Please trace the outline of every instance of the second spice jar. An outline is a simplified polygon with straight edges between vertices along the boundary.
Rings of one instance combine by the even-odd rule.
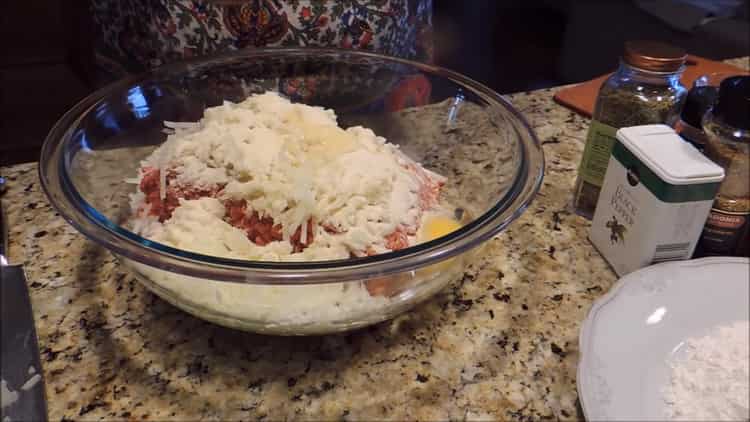
[[[750,76],[736,76],[724,80],[720,86],[718,99],[715,105],[703,118],[703,128],[706,135],[706,147],[705,154],[716,163],[725,169],[726,174],[705,225],[695,256],[750,256]]]

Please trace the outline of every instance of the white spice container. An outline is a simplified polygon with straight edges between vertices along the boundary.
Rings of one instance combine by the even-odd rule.
[[[625,128],[618,130],[589,234],[589,239],[620,276],[656,262],[689,259],[692,255],[720,184],[724,177],[723,169],[712,162],[691,145],[681,139],[671,127],[664,125],[645,125]]]

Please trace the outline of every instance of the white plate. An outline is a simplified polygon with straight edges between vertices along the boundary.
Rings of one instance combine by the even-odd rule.
[[[688,337],[705,335],[716,325],[750,319],[750,259],[721,257],[659,264],[636,271],[621,278],[607,294],[595,302],[582,326],[579,340],[580,354],[577,378],[577,385],[582,408],[588,421],[612,420],[664,420],[666,410],[661,391],[669,381],[668,361]]]

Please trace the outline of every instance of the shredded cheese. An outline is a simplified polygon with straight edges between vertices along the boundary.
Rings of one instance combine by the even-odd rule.
[[[397,147],[363,127],[340,128],[333,110],[293,103],[277,94],[269,92],[252,96],[240,103],[228,102],[205,110],[204,117],[199,123],[164,123],[173,131],[159,148],[143,162],[142,167],[159,168],[159,195],[162,200],[166,197],[167,173],[176,174],[176,183],[184,186],[201,187],[222,186],[218,197],[181,201],[171,218],[159,228],[154,220],[143,217],[133,225],[152,235],[154,240],[213,255],[239,255],[249,259],[336,259],[363,254],[367,251],[387,252],[386,237],[401,227],[415,233],[425,210],[419,196],[425,182],[443,183],[442,177],[427,171],[400,152]],[[314,240],[303,252],[293,254],[291,250],[274,245],[255,246],[248,240],[246,245],[238,240],[240,230],[223,221],[224,211],[220,201],[245,200],[249,209],[271,218],[280,225],[285,243],[299,230],[302,244],[308,243],[308,224]],[[232,245],[205,240],[213,234],[229,235]],[[132,197],[143,202],[143,195]]]

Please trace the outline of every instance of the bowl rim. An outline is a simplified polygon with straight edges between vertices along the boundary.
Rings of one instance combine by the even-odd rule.
[[[255,284],[280,284],[295,285],[343,282],[370,279],[418,269],[450,258],[474,248],[503,230],[527,208],[541,186],[545,167],[542,147],[533,129],[520,112],[503,96],[486,86],[454,71],[433,65],[365,51],[330,48],[267,48],[239,50],[172,63],[153,70],[121,79],[95,91],[77,103],[57,121],[48,134],[42,148],[38,170],[42,188],[53,206],[67,222],[87,237],[114,253],[149,266],[190,276],[222,281]],[[340,59],[345,58],[362,58],[375,59],[387,63],[407,65],[421,72],[448,79],[486,101],[489,108],[499,107],[513,117],[524,133],[518,135],[527,142],[520,142],[521,163],[510,188],[490,209],[462,228],[440,238],[396,251],[366,257],[325,261],[289,262],[252,261],[218,257],[186,251],[146,239],[110,221],[82,198],[69,179],[64,145],[80,122],[102,100],[123,89],[165,74],[177,74],[188,71],[195,65],[205,66],[227,60],[268,58],[282,56]]]

